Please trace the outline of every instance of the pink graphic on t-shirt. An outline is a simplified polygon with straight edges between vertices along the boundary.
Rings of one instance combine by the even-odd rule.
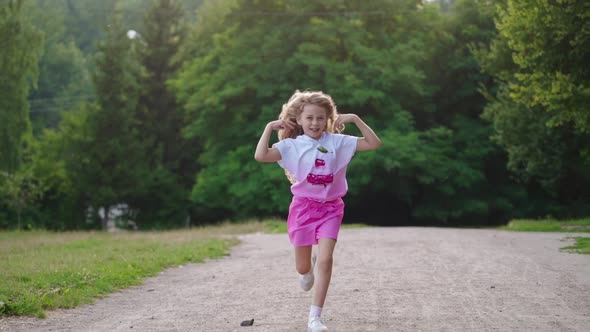
[[[321,159],[316,159],[315,162],[315,167],[321,167],[325,166],[325,161]]]
[[[333,182],[333,175],[332,173],[325,175],[320,175],[309,173],[307,177],[307,181],[313,185],[323,185],[325,186]]]

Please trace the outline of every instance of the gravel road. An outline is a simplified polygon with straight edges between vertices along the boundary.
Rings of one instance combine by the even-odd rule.
[[[590,331],[590,255],[569,254],[558,250],[573,241],[562,239],[574,234],[554,233],[521,233],[488,230],[452,229],[404,227],[400,228],[343,229],[335,253],[334,273],[323,315],[326,325],[333,331]],[[49,311],[47,319],[24,317],[3,318],[0,322],[0,331],[304,331],[312,293],[300,291],[295,273],[293,252],[286,235],[253,234],[240,236],[241,242],[227,258],[169,269],[137,286],[113,294],[92,304],[73,309]],[[240,327],[240,321],[254,319],[254,326]]]

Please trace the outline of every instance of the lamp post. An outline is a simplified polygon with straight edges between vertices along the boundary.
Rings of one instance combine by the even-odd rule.
[[[131,40],[133,40],[138,39],[144,45],[146,45],[146,43],[141,35],[135,30],[131,29],[127,31],[127,37]]]

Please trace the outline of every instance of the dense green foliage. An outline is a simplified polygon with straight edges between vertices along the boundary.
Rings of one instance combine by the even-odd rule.
[[[476,52],[483,69],[495,77],[499,85],[492,91],[485,91],[489,98],[484,117],[492,121],[495,131],[494,140],[502,145],[509,154],[508,166],[527,187],[542,189],[552,199],[543,201],[535,210],[556,215],[582,216],[590,214],[590,198],[588,189],[590,185],[590,116],[587,109],[590,99],[590,68],[584,60],[590,56],[590,2],[567,0],[557,2],[544,0],[533,1],[509,0],[505,6],[498,7],[496,25],[499,31],[490,46]]]
[[[161,220],[168,220],[168,227],[177,227],[185,225],[191,206],[189,193],[194,182],[194,176],[198,170],[197,157],[200,151],[199,143],[196,139],[188,140],[182,136],[182,129],[185,125],[181,110],[176,101],[176,97],[166,85],[167,81],[176,74],[180,66],[180,59],[175,57],[186,36],[186,26],[183,19],[183,9],[177,2],[170,0],[162,0],[150,10],[146,17],[140,44],[140,61],[146,72],[141,81],[142,89],[136,111],[140,139],[149,152],[146,156],[145,162],[148,168],[148,173],[144,181],[145,190],[135,192],[132,198],[126,201],[132,206],[142,206],[135,217],[143,223],[155,227],[162,227]]]
[[[239,217],[282,213],[289,200],[288,184],[278,168],[252,163],[252,147],[264,124],[277,116],[280,108],[295,88],[324,90],[334,97],[341,112],[355,112],[367,120],[381,136],[384,143],[379,151],[357,156],[350,166],[350,216],[383,223],[448,222],[469,218],[497,218],[512,208],[511,197],[520,194],[506,180],[490,183],[490,178],[498,175],[485,171],[502,165],[502,159],[494,158],[501,153],[487,138],[491,133],[489,125],[478,119],[485,101],[477,91],[479,82],[486,81],[468,50],[469,43],[486,43],[492,35],[493,25],[490,8],[468,2],[458,4],[454,16],[441,16],[435,7],[417,8],[412,1],[374,1],[347,6],[340,1],[328,1],[304,7],[276,1],[238,1],[212,23],[198,31],[192,50],[207,49],[186,64],[175,85],[192,121],[186,133],[204,141],[206,148],[200,160],[205,169],[199,174],[192,198],[199,204],[223,215]],[[217,25],[220,30],[217,34],[211,32]]]
[[[23,129],[0,142],[15,152],[9,160],[2,149],[2,163],[21,171],[22,185],[42,189],[17,210],[4,195],[0,205],[0,227],[14,227],[22,214],[23,225],[56,229],[101,228],[107,224],[96,212],[121,204],[127,205],[126,216],[142,228],[169,228],[221,220],[285,216],[290,197],[289,183],[278,166],[254,162],[254,147],[265,124],[274,119],[295,89],[319,89],[333,96],[341,113],[357,113],[377,132],[384,144],[379,150],[356,155],[350,166],[346,221],[391,225],[410,224],[463,225],[498,224],[515,217],[572,217],[590,214],[590,125],[587,111],[588,95],[588,4],[584,1],[510,0],[497,2],[468,0],[429,2],[397,0],[299,2],[276,0],[155,0],[149,1],[27,0],[27,16],[47,37],[44,44],[38,39],[40,58],[31,53],[21,86],[21,113],[1,104],[0,113],[7,117],[25,116],[23,128],[28,128],[26,95],[39,67],[39,88],[29,95],[34,136],[23,146]],[[360,134],[351,124],[344,133]],[[9,52],[23,52],[22,46],[16,46]],[[2,48],[0,58],[11,54]]]
[[[23,12],[23,0],[9,0],[3,2],[0,8],[0,64],[0,157],[0,171],[11,173],[16,172],[19,166],[23,141],[30,130],[29,109],[27,98],[31,85],[35,86],[38,78],[38,63],[41,52],[43,40],[43,33],[34,28]]]
[[[92,97],[92,85],[84,53],[77,45],[70,34],[74,32],[66,28],[68,21],[68,7],[65,2],[45,1],[27,1],[25,3],[28,15],[35,26],[45,34],[45,41],[43,49],[43,55],[39,61],[39,80],[37,88],[29,94],[31,119],[34,133],[39,136],[44,128],[56,128],[61,120],[60,110],[71,110]]]
[[[94,188],[84,194],[90,206],[96,208],[102,207],[109,211],[110,207],[119,203],[125,202],[125,198],[130,197],[144,183],[143,179],[146,175],[145,155],[147,151],[141,140],[134,123],[134,113],[137,107],[141,89],[139,84],[141,68],[135,59],[136,55],[120,25],[120,22],[116,16],[109,28],[104,42],[99,45],[99,55],[97,59],[97,70],[94,77],[97,103],[91,107],[88,116],[81,129],[87,136],[75,143],[71,158],[66,159],[66,166],[82,188]],[[102,226],[106,229],[106,218],[103,218]]]

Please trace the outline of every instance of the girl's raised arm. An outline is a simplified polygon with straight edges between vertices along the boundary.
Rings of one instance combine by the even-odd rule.
[[[275,162],[281,160],[281,156],[279,150],[275,148],[269,148],[269,143],[271,134],[273,130],[278,130],[288,128],[293,129],[295,125],[289,121],[277,120],[267,124],[261,136],[257,145],[254,158],[260,162]]]
[[[355,114],[340,114],[335,122],[335,128],[340,128],[343,124],[348,123],[354,123],[359,129],[363,135],[358,140],[356,151],[360,151],[375,150],[381,145],[381,141],[371,128],[358,116]]]

